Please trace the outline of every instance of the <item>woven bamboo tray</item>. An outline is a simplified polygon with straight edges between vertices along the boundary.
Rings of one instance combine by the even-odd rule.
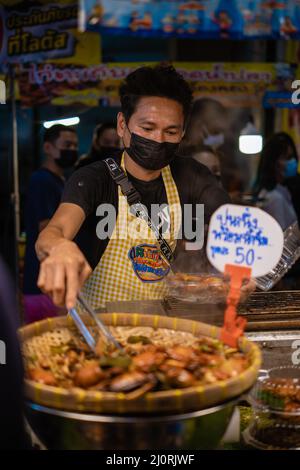
[[[139,398],[131,399],[124,393],[87,391],[79,389],[68,390],[58,387],[48,386],[25,379],[25,394],[27,398],[35,403],[53,408],[65,410],[94,413],[125,414],[160,414],[172,412],[183,412],[202,409],[219,404],[240,395],[251,387],[256,380],[261,363],[261,354],[257,345],[242,337],[239,342],[239,349],[250,356],[250,367],[237,377],[206,386],[194,386],[189,388],[154,392],[150,392]],[[107,325],[116,326],[145,326],[157,328],[164,328],[192,333],[196,336],[203,335],[219,339],[220,329],[214,326],[190,320],[152,315],[115,313],[99,315]],[[59,317],[47,319],[24,327],[19,330],[21,341],[57,328],[73,326],[71,317]],[[88,316],[84,322],[89,323]]]

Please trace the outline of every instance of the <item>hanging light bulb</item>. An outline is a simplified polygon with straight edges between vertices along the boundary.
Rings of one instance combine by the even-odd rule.
[[[263,139],[254,124],[252,116],[250,115],[249,120],[244,128],[243,128],[239,137],[239,149],[241,153],[251,155],[256,154],[261,152],[263,145]]]

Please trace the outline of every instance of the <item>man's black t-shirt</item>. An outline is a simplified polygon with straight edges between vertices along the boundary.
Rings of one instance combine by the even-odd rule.
[[[96,234],[96,226],[100,219],[96,214],[96,209],[101,204],[110,202],[118,212],[118,189],[109,172],[105,163],[100,161],[82,168],[75,172],[66,185],[61,202],[77,204],[85,211],[86,219],[75,240],[93,269],[97,266],[107,246],[109,240],[100,240]],[[212,214],[220,205],[230,202],[229,196],[218,184],[217,180],[205,166],[190,158],[183,158],[177,157],[170,165],[172,175],[177,187],[181,205],[188,204],[204,204],[205,225],[207,224]],[[127,172],[128,177],[141,196],[141,200],[151,214],[150,205],[167,203],[167,196],[162,176],[149,182],[138,180]]]
[[[51,219],[59,205],[62,196],[64,185],[64,180],[46,168],[41,168],[33,173],[30,180],[28,191],[26,207],[26,248],[24,274],[24,280],[23,293],[31,295],[41,294],[41,292],[37,286],[37,282],[39,271],[39,261],[36,255],[35,246],[39,233],[39,223],[47,219]]]

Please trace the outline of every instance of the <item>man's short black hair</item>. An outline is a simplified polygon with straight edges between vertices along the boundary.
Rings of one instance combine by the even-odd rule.
[[[120,87],[119,94],[120,94],[121,108],[127,123],[134,112],[139,101],[143,97],[150,96],[161,97],[171,99],[181,104],[183,109],[185,121],[189,113],[192,101],[192,92],[188,84],[181,75],[177,72],[173,66],[167,65],[158,65],[154,67],[144,66],[139,68],[128,75]]]
[[[47,142],[54,143],[60,136],[61,132],[67,132],[65,131],[72,132],[76,134],[77,134],[76,130],[72,127],[68,126],[65,126],[61,124],[56,124],[51,127],[45,131],[43,139],[44,143]]]

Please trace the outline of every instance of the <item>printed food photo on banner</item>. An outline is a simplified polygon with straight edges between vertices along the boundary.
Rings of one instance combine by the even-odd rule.
[[[173,35],[185,37],[218,38],[235,38],[239,39],[251,37],[279,38],[281,37],[286,39],[299,37],[300,31],[300,6],[298,2],[291,0],[275,1],[253,0],[203,0],[187,1],[177,0],[169,1],[151,0],[145,1],[101,0],[84,0],[84,10],[87,28],[100,28],[113,34],[131,34],[143,36],[151,36],[155,35],[164,36]]]

